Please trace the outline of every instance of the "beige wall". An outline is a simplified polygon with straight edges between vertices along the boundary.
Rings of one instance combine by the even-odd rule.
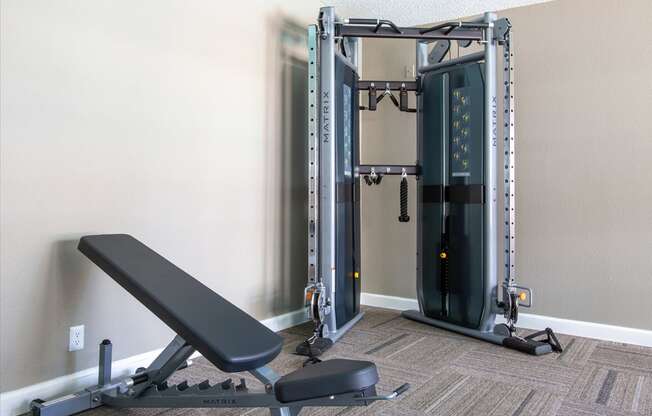
[[[398,223],[400,177],[393,176],[384,178],[380,186],[361,185],[361,232],[363,291],[406,297],[415,297],[416,283],[414,275],[416,264],[416,224],[414,220],[407,223]],[[361,111],[361,164],[414,164],[416,160],[416,114],[397,111],[387,97],[375,112]],[[363,43],[363,54],[362,79],[373,80],[412,80],[412,65],[416,59],[413,41],[365,39]],[[416,214],[416,193],[409,192],[409,215],[414,219]],[[409,94],[409,106],[416,107],[414,94]],[[416,184],[413,178],[409,178],[409,190],[414,191]],[[367,105],[367,95],[363,93],[361,97],[361,105]]]
[[[116,359],[163,347],[173,335],[169,329],[75,249],[79,236],[92,233],[131,233],[259,320],[300,308],[306,270],[304,262],[284,262],[288,248],[281,236],[290,226],[278,219],[293,212],[302,223],[301,232],[305,237],[305,198],[295,198],[303,189],[289,189],[281,173],[284,145],[274,132],[276,114],[267,110],[277,95],[272,91],[279,78],[270,49],[279,15],[274,2],[249,1],[232,8],[215,1],[121,1],[108,2],[12,0],[2,2],[2,57],[1,206],[0,391],[7,391],[96,365],[97,344],[104,338],[112,339]],[[78,324],[86,325],[86,349],[68,353],[68,327]],[[318,2],[283,2],[287,12],[302,21],[314,16]],[[298,254],[305,260],[305,248]]]
[[[260,320],[299,307],[305,271],[291,260],[283,238],[295,226],[282,220],[305,212],[282,175],[285,145],[275,133],[274,95],[274,57],[269,54],[276,18],[274,2],[251,1],[240,7],[224,7],[218,2],[146,1],[142,2],[2,1],[0,189],[0,391],[6,391],[95,365],[97,342],[106,337],[113,339],[117,359],[164,346],[171,331],[75,250],[76,240],[86,233],[127,232],[136,236]],[[652,245],[652,169],[648,166],[652,150],[650,17],[652,9],[648,0],[614,1],[564,0],[507,12],[514,24],[517,48],[519,161],[519,266],[522,283],[536,289],[535,313],[651,329],[652,258],[647,252]],[[414,223],[398,224],[398,179],[388,177],[381,187],[363,188],[364,291],[414,297]],[[363,163],[412,163],[415,157],[413,116],[382,107],[378,113],[364,116]],[[365,48],[365,78],[404,77],[404,62],[413,62],[413,47]],[[86,350],[67,352],[68,326],[86,324]],[[286,6],[286,11],[311,20],[318,4],[298,1]]]
[[[652,23],[652,3],[647,0],[616,1],[558,0],[548,3],[514,9],[499,14],[509,17],[513,24],[516,50],[517,147],[517,221],[519,282],[535,290],[535,307],[529,313],[647,329],[652,329],[652,255],[652,165],[652,35],[648,29]],[[396,184],[383,190],[373,189],[363,192],[364,225],[373,229],[363,231],[363,268],[367,271],[363,291],[414,298],[414,233],[396,222]],[[413,124],[406,127],[404,139],[397,132],[398,115],[381,116],[363,123],[363,155],[375,163],[413,161]],[[413,62],[412,45],[392,43],[381,51],[366,51],[363,77],[378,63],[389,64],[384,74],[375,72],[373,76],[400,78],[404,67],[393,61]],[[392,209],[374,209],[384,201]],[[394,144],[403,139],[404,148]]]

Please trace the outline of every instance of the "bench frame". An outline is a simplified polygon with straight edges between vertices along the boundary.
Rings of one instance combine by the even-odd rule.
[[[221,383],[211,385],[207,380],[191,386],[186,381],[169,387],[166,380],[178,370],[185,368],[193,363],[188,359],[196,350],[182,338],[178,334],[147,368],[140,368],[132,375],[111,383],[112,343],[105,339],[99,346],[99,361],[98,384],[75,393],[48,401],[34,400],[31,404],[32,414],[36,416],[60,416],[69,415],[105,405],[117,408],[253,408],[258,407],[269,408],[271,416],[296,416],[304,407],[319,406],[365,406],[376,400],[392,400],[407,389],[408,385],[402,386],[388,395],[378,396],[373,386],[362,392],[353,392],[306,400],[283,403],[276,399],[274,387],[280,376],[269,367],[264,366],[248,372],[264,385],[264,390],[248,389],[244,378],[236,385],[229,378]]]
[[[105,405],[117,408],[268,408],[273,416],[297,416],[304,406],[364,406],[376,400],[391,400],[409,388],[408,383],[386,396],[376,396],[377,374],[360,384],[353,383],[328,390],[314,389],[308,394],[284,395],[280,376],[267,366],[282,350],[282,338],[214,292],[136,239],[126,234],[107,235],[87,236],[80,238],[79,250],[176,332],[176,336],[146,368],[138,368],[134,374],[112,381],[112,343],[107,338],[99,344],[98,384],[72,394],[47,401],[37,399],[31,402],[31,411],[34,416],[67,416]],[[249,389],[243,377],[237,385],[230,379],[212,385],[207,379],[192,386],[186,381],[170,386],[167,380],[177,371],[191,365],[190,357],[200,350],[207,360],[224,372],[233,373],[246,371],[263,384],[262,390]],[[217,319],[234,321],[248,332],[244,339],[262,344],[258,350],[246,347],[243,342],[229,344],[226,337],[231,336],[228,325],[193,326],[183,320],[202,319],[196,308],[186,311],[187,302],[176,302],[171,290],[180,290],[185,287],[194,301],[206,308],[214,302],[212,313]],[[283,397],[299,399],[285,402]],[[296,376],[301,369],[288,374]],[[247,350],[237,355],[241,348]],[[343,376],[354,375],[342,372]]]

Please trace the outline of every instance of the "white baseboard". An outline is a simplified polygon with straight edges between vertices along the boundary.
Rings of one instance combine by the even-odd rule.
[[[14,416],[27,412],[29,408],[29,403],[36,398],[51,399],[78,391],[90,386],[97,384],[98,368],[94,367],[18,389],[0,394],[0,416]],[[147,367],[162,350],[161,348],[155,350],[129,357],[113,362],[112,369],[112,375],[114,379],[121,378],[133,373],[139,367]],[[307,320],[305,308],[260,321],[273,331],[279,331],[299,324]],[[201,356],[197,351],[190,358],[195,358]]]
[[[536,329],[552,328],[558,333],[610,341],[619,342],[643,346],[652,347],[652,331],[634,328],[624,327],[598,323],[565,319],[525,313],[519,313],[518,327]],[[416,299],[406,298],[368,293],[361,293],[361,303],[365,305],[399,310],[418,309],[418,303]],[[496,322],[504,322],[503,317],[498,317]]]
[[[275,332],[281,331],[292,327],[307,321],[309,318],[307,309],[303,308],[294,311],[266,319],[261,321],[262,324],[266,326],[270,329]]]
[[[533,314],[519,313],[518,326],[531,329],[542,329],[549,327],[558,333],[603,340],[630,344],[648,347],[652,347],[652,331],[648,330],[583,321],[559,318]],[[502,316],[497,318],[497,322],[505,322]]]
[[[361,295],[361,304],[370,306],[398,310],[411,310],[413,309],[418,310],[419,308],[417,299],[399,297],[393,296],[362,292]]]

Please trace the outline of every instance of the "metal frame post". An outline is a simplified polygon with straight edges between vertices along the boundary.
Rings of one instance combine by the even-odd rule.
[[[308,214],[309,218],[308,243],[308,286],[313,285],[317,283],[319,279],[319,264],[318,260],[319,246],[319,194],[319,169],[320,141],[318,137],[319,133],[317,128],[318,124],[317,99],[318,84],[317,73],[317,28],[314,24],[308,27],[308,70],[309,74],[308,85],[309,92],[308,99],[309,106],[308,111],[309,118],[308,122],[309,164],[308,168],[309,178],[309,207]]]
[[[153,384],[158,385],[164,382],[175,372],[179,369],[187,365],[189,357],[195,352],[195,349],[182,338],[177,335],[173,340],[147,369],[149,381]]]
[[[485,280],[491,290],[485,290],[485,312],[487,316],[483,317],[484,326],[480,331],[492,331],[495,319],[490,319],[495,309],[497,285],[497,247],[498,243],[497,222],[497,114],[496,77],[496,41],[493,35],[494,23],[497,14],[489,12],[484,14],[484,20],[487,25],[484,42],[485,78],[484,163],[485,191],[484,218],[485,222],[484,243],[484,262]]]
[[[321,280],[325,287],[326,303],[335,304],[336,230],[336,208],[336,152],[335,133],[336,129],[335,78],[335,12],[333,7],[322,7],[320,11],[319,55],[319,89],[320,93],[319,102],[320,178],[319,189],[320,211],[319,234],[320,238],[319,253],[320,271]],[[335,313],[326,313],[324,323],[324,337],[337,328]]]
[[[112,345],[110,340],[106,339],[100,343],[99,352],[98,380],[98,387],[101,387],[105,385],[110,384],[111,379],[112,353]]]
[[[420,68],[428,65],[428,42],[416,40],[416,72],[418,73]]]
[[[504,176],[505,211],[504,215],[505,225],[504,229],[505,239],[504,243],[505,257],[505,268],[504,283],[510,291],[515,284],[516,274],[516,250],[515,245],[516,241],[515,228],[516,217],[515,196],[516,191],[515,174],[515,140],[514,71],[512,33],[510,30],[505,37],[503,61],[504,71],[504,113],[503,117],[504,123],[503,129],[504,135],[504,163],[505,167]]]
[[[305,292],[306,303],[310,305],[309,314],[315,324],[314,334],[309,340],[310,344],[320,337],[336,341],[354,324],[363,316],[361,312],[345,323],[337,322],[337,315],[334,310],[337,295],[336,252],[338,244],[336,223],[337,173],[337,145],[336,140],[337,118],[335,78],[336,59],[344,59],[343,63],[357,72],[361,61],[361,41],[356,37],[338,38],[336,26],[343,24],[338,20],[333,7],[321,7],[317,26],[309,27],[308,37],[309,57],[309,185],[309,261],[308,282]],[[346,56],[339,51],[339,46],[343,46],[346,51]],[[338,41],[344,44],[338,45]]]

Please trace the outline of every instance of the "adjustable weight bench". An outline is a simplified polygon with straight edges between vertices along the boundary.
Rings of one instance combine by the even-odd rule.
[[[272,415],[297,415],[304,406],[362,406],[377,400],[391,400],[410,388],[407,383],[386,396],[377,396],[375,388],[379,376],[373,362],[338,359],[328,360],[309,365],[281,377],[266,365],[281,352],[282,338],[130,235],[88,235],[79,241],[79,250],[148,308],[178,334],[148,367],[137,370],[135,374],[117,381],[111,381],[111,342],[105,339],[100,345],[98,384],[77,393],[48,401],[38,399],[31,402],[32,414],[43,416],[69,415],[104,405],[120,408],[227,408],[268,407]],[[196,350],[224,373],[247,371],[264,384],[264,390],[254,391],[247,386],[243,378],[238,385],[229,380],[212,385],[208,380],[191,386],[186,382],[168,386],[167,379],[176,371],[186,366],[190,357]]]

